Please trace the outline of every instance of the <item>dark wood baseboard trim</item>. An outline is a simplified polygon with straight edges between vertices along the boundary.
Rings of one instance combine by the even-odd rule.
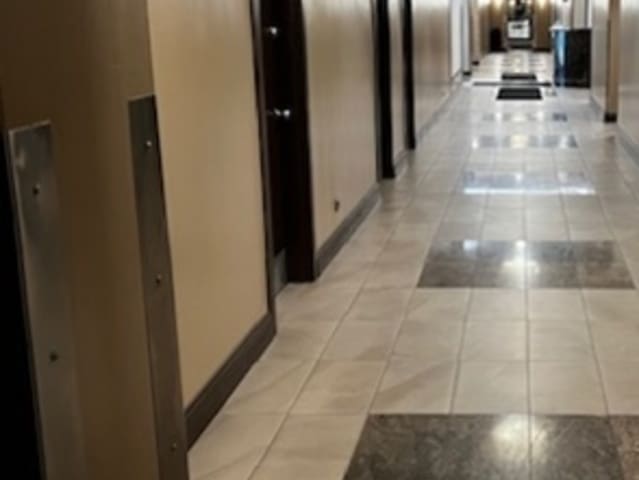
[[[375,185],[369,191],[360,201],[328,239],[321,247],[316,256],[316,273],[318,278],[325,269],[335,257],[372,210],[379,200],[379,186]]]
[[[258,360],[276,334],[276,325],[274,316],[268,312],[251,330],[219,370],[210,380],[186,410],[187,438],[189,447],[192,446],[223,406],[226,401],[254,363]]]
[[[604,109],[593,95],[590,95],[590,103],[591,107],[596,113],[598,115],[602,117],[604,123],[617,123],[618,117],[616,112],[608,112]]]
[[[451,91],[431,116],[431,118],[424,123],[418,130],[417,139],[419,145],[423,138],[430,129],[439,119],[441,115],[446,109],[450,103],[455,97],[459,91],[461,84],[459,83],[451,83]]]
[[[605,112],[604,115],[604,122],[607,123],[617,123],[618,117],[617,113],[611,112]]]
[[[394,162],[395,178],[398,177],[406,165],[409,156],[411,152],[409,149],[404,149],[395,157]]]

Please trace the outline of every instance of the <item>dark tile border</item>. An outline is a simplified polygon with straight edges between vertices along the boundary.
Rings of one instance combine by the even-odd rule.
[[[611,417],[571,415],[445,415],[396,414],[392,415],[372,415],[368,417],[344,480],[385,480],[408,479],[448,480],[578,480],[636,480],[639,474],[639,416]]]

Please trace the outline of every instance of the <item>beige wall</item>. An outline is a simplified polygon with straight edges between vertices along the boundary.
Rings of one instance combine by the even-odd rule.
[[[622,0],[621,5],[621,30],[620,53],[621,62],[619,107],[620,113],[620,125],[632,138],[639,145],[639,48],[636,48],[639,44],[639,0]]]
[[[369,0],[303,0],[306,30],[309,92],[311,146],[314,199],[316,249],[319,249],[363,197],[376,182],[376,153],[374,91],[375,86],[373,41],[371,4]],[[342,204],[338,212],[334,210],[335,199]]]
[[[393,147],[393,154],[395,158],[405,150],[406,124],[405,94],[404,83],[403,39],[402,34],[402,0],[389,0],[390,36],[391,62],[391,87],[392,109]]]
[[[592,97],[598,105],[608,113],[616,113],[618,109],[619,63],[619,22],[620,0],[594,0],[593,5],[592,56]]]
[[[484,53],[482,44],[483,42],[482,13],[482,7],[480,7],[479,0],[469,0],[470,4],[471,42],[471,61],[474,63],[480,62]]]
[[[259,319],[267,313],[267,304],[261,180],[249,2],[233,0],[149,0],[153,68],[157,93],[171,244],[175,282],[179,340],[184,401],[189,404]]]
[[[9,128],[49,119],[53,126],[53,151],[60,203],[61,225],[67,263],[82,423],[88,470],[86,478],[98,480],[158,478],[150,390],[149,370],[131,163],[127,105],[129,98],[152,92],[147,39],[146,5],[144,0],[101,2],[93,0],[67,0],[62,8],[55,2],[35,0],[28,2],[0,2],[0,88],[3,92],[5,127]]]
[[[450,92],[451,87],[450,64],[450,33],[449,4],[448,0],[413,0],[415,83],[415,95],[416,127],[418,131],[430,120]]]

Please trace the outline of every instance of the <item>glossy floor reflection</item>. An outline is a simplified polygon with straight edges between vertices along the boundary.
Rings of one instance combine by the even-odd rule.
[[[639,453],[630,447],[629,442],[639,440],[636,436],[629,440],[627,433],[630,428],[636,429],[639,422],[635,419],[621,418],[612,420],[600,417],[504,416],[424,416],[385,415],[369,417],[345,480],[530,480],[632,480],[636,478],[632,470],[639,457]]]
[[[531,172],[491,172],[471,170],[466,170],[462,176],[462,193],[466,195],[560,195],[596,195],[596,189],[583,172],[551,172],[547,173]]]
[[[639,480],[639,290],[639,161],[623,149],[614,127],[604,124],[591,107],[588,92],[559,89],[555,97],[545,90],[543,102],[495,102],[496,87],[461,86],[406,162],[397,179],[381,182],[381,201],[316,283],[288,285],[277,299],[278,334],[190,453],[191,480],[335,480],[350,479],[413,480],[444,479]],[[549,55],[517,51],[506,55],[490,55],[473,71],[473,80],[499,82],[503,71],[534,72],[542,82],[552,78],[552,61]]]
[[[503,136],[491,135],[481,135],[473,139],[473,148],[480,149],[492,149],[496,148],[505,149],[533,149],[537,148],[550,149],[566,149],[577,148],[577,141],[573,135],[534,135],[516,134]]]
[[[534,113],[530,112],[526,113],[509,112],[503,113],[487,113],[482,116],[482,120],[488,122],[502,122],[506,123],[510,122],[517,123],[540,122],[567,122],[568,118],[565,113],[540,111]]]

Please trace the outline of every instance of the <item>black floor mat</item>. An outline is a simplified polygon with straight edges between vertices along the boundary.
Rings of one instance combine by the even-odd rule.
[[[507,81],[537,81],[537,75],[533,73],[505,72],[507,73],[502,73],[502,80]]]
[[[540,88],[500,88],[497,98],[499,100],[540,100],[543,98]]]
[[[547,88],[553,86],[552,82],[548,81],[504,81],[500,80],[498,81],[490,80],[484,81],[480,80],[473,82],[473,86],[482,87],[508,87],[517,88],[530,87],[528,88],[539,87]]]

